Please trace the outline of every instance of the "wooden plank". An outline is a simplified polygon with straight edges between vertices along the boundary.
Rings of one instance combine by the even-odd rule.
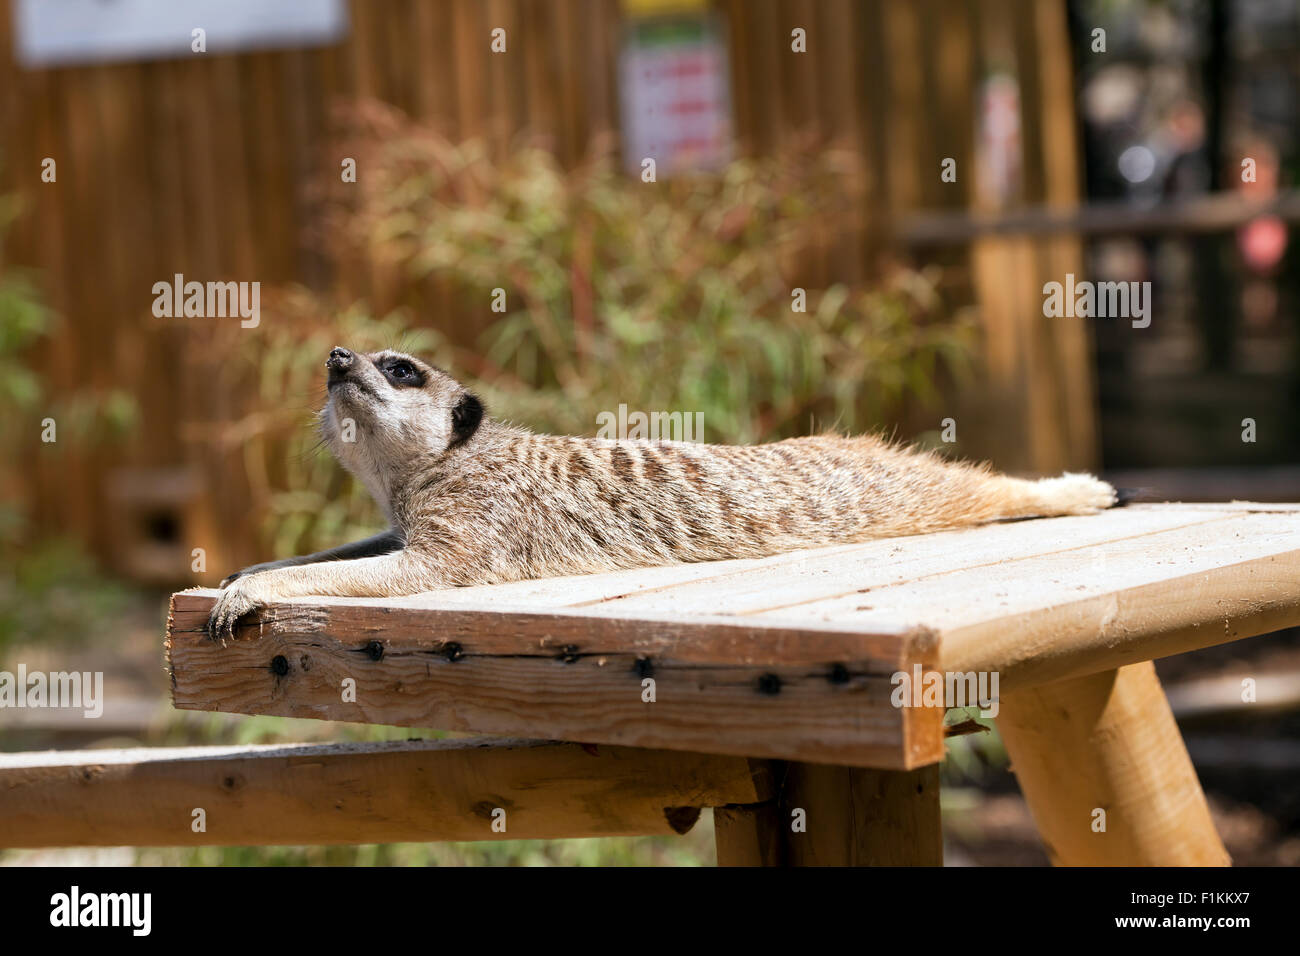
[[[0,755],[0,847],[353,844],[386,842],[530,839],[681,833],[690,829],[703,807],[766,800],[770,775],[764,767],[745,758],[534,741],[446,741],[108,750]],[[202,809],[205,829],[195,833],[195,810]]]
[[[972,242],[969,255],[973,290],[979,307],[979,321],[983,330],[983,345],[979,358],[982,380],[987,383],[978,396],[978,413],[971,416],[975,432],[974,440],[981,456],[991,458],[1004,470],[1029,470],[1033,450],[1029,444],[1028,422],[1024,407],[1028,386],[1021,358],[1023,344],[1021,334],[1015,283],[1007,282],[1006,277],[1012,274],[1014,245],[1006,240],[987,238]],[[981,201],[977,183],[977,201]]]
[[[882,6],[887,51],[884,63],[891,107],[886,113],[890,148],[886,156],[888,184],[886,200],[892,218],[921,206],[924,193],[923,179],[938,175],[937,168],[928,162],[932,152],[923,141],[923,116],[928,106],[923,101],[923,77],[920,57],[921,31],[918,8],[913,4],[887,3]]]
[[[605,148],[616,142],[619,118],[617,67],[620,15],[617,0],[585,0],[580,15],[588,27],[587,41],[591,52],[583,60],[584,73],[583,82],[588,98],[587,115],[590,127],[586,147],[589,152],[595,146]],[[524,103],[527,82],[525,70],[515,69],[516,103]],[[520,126],[526,129],[528,118],[526,113],[520,117]]]
[[[444,30],[450,19],[450,9],[446,0],[422,0],[413,6],[414,18],[409,27],[414,41],[431,54],[416,57],[418,117],[429,124],[440,133],[445,133],[454,117],[455,105],[451,78],[450,59],[445,49],[449,42]]]
[[[487,98],[483,78],[486,65],[483,58],[490,55],[491,36],[486,24],[485,10],[479,3],[468,0],[453,0],[450,24],[446,28],[454,38],[451,48],[455,65],[455,85],[457,108],[454,136],[462,140],[479,139],[483,136],[487,107]]]
[[[866,586],[903,583],[932,573],[996,563],[1013,554],[1024,556],[1058,551],[1197,523],[1217,516],[1163,506],[1092,516],[1056,519],[1049,526],[1040,521],[1004,523],[971,529],[790,552],[761,559],[740,559],[531,580],[437,592],[402,600],[412,606],[532,611],[555,608],[619,608],[619,613],[669,607],[677,614],[747,613],[853,593]]]
[[[1059,865],[1162,866],[1223,866],[1231,862],[1213,826],[1203,793],[1152,664],[1147,662],[1089,676],[1022,690],[1006,695],[997,721],[1015,773],[1052,862]]]
[[[553,56],[552,67],[556,76],[559,108],[556,151],[561,163],[568,167],[575,165],[586,149],[589,123],[583,60],[591,54],[591,47],[586,36],[589,24],[574,0],[561,0],[550,4],[553,8],[552,32],[547,38],[547,45]]]
[[[830,554],[810,553],[777,561],[691,566],[705,577],[632,598],[527,610],[498,600],[495,588],[476,588],[397,599],[317,598],[273,606],[227,648],[208,641],[201,631],[215,591],[190,591],[175,596],[169,641],[177,707],[314,717],[507,734],[542,733],[559,738],[868,766],[911,768],[941,756],[936,713],[890,708],[891,675],[918,662],[952,671],[998,672],[1002,691],[1225,641],[1300,622],[1300,513],[1165,507],[1118,511],[1094,517],[1015,523],[942,535],[868,543]],[[622,588],[682,569],[647,569],[615,575]],[[357,703],[340,701],[339,683],[350,676],[358,682]],[[645,676],[655,678],[656,703],[640,699]],[[530,582],[527,587],[558,587],[565,601],[573,598],[562,582]],[[942,652],[933,649],[931,630],[942,635]]]
[[[167,642],[174,703],[177,708],[302,717],[501,734],[527,733],[561,739],[903,769],[937,761],[943,756],[940,709],[891,706],[892,673],[937,664],[937,646],[926,631],[871,634],[748,624],[723,620],[611,619],[592,613],[544,614],[447,610],[322,600],[272,605],[225,646],[208,638],[203,627],[217,592],[198,590],[173,595]],[[347,679],[355,680],[355,700],[344,701],[341,689]]]
[[[1261,216],[1275,216],[1289,223],[1300,222],[1300,191],[1290,191],[1264,201],[1229,193],[1166,201],[1152,208],[1138,208],[1127,202],[1091,202],[1078,209],[1036,204],[1001,213],[979,213],[939,211],[913,214],[898,221],[892,231],[893,239],[906,244],[963,244],[999,236],[1038,236],[1064,234],[1091,236],[1122,235],[1148,235],[1228,232]]]
[[[1080,200],[1078,131],[1071,47],[1066,3],[1043,3],[1030,0],[1030,9],[1024,11],[1026,22],[1032,21],[1034,28],[1034,45],[1031,50],[1038,73],[1038,82],[1043,109],[1031,124],[1041,129],[1040,146],[1042,156],[1044,199],[1049,207],[1076,208]]]
[[[792,570],[811,560],[823,561],[854,552],[862,545],[840,545],[826,548],[803,550],[760,559],[736,559],[531,580],[437,592],[410,599],[439,607],[468,607],[528,610],[592,607],[623,598],[649,594],[661,594],[680,585],[712,581],[723,587],[735,576],[751,570],[763,569],[778,578],[786,570]]]
[[[864,67],[856,55],[856,34],[865,11],[853,0],[821,0],[812,6],[817,22],[816,40],[818,51],[809,65],[816,73],[816,99],[814,107],[819,123],[819,134],[844,156],[859,194],[841,210],[841,227],[819,236],[819,251],[825,258],[826,280],[853,284],[861,281],[866,259],[864,255],[864,207],[870,190],[869,169],[865,154],[864,112],[870,107],[868,96],[857,94],[866,84],[859,84],[858,71]]]
[[[1069,424],[1065,409],[1072,399],[1062,393],[1061,358],[1054,347],[1056,326],[1061,322],[1045,315],[1042,306],[1043,250],[1032,239],[1016,239],[1011,242],[1012,255],[1011,272],[1000,280],[1010,285],[1014,302],[1013,315],[1020,372],[1026,391],[1016,398],[1028,430],[1028,446],[1025,450],[1028,469],[1039,474],[1058,474],[1075,463],[1068,446]],[[1092,468],[1094,461],[1083,462],[1083,467]]]
[[[1032,7],[1039,4],[1041,0],[1008,0],[1009,32],[1019,99],[1021,154],[1019,175],[1022,185],[1022,201],[1039,202],[1045,194],[1043,142],[1046,133],[1044,120],[1047,116],[1042,99],[1039,53]],[[1066,122],[1074,122],[1074,110],[1067,107]],[[1053,63],[1046,65],[1054,69],[1060,65]]]
[[[1099,460],[1099,429],[1097,419],[1097,388],[1091,329],[1086,322],[1053,322],[1043,329],[1051,338],[1052,348],[1049,360],[1056,369],[1059,385],[1056,395],[1063,408],[1060,414],[1065,435],[1062,462],[1062,469],[1085,470],[1094,469]],[[1084,273],[1082,240],[1072,236],[1053,236],[1040,241],[1041,275],[1053,277]]]
[[[1036,132],[1036,145],[1041,167],[1043,201],[1051,208],[1076,209],[1081,201],[1071,48],[1065,4],[1031,2],[1022,7],[1022,21],[1031,28],[1022,73],[1035,75],[1034,87],[1040,107],[1026,127]],[[1086,322],[1062,322],[1043,319],[1039,328],[1047,348],[1044,364],[1057,372],[1055,395],[1061,444],[1058,450],[1060,467],[1075,470],[1095,467],[1099,459],[1096,389],[1091,330]],[[1057,235],[1038,242],[1039,269],[1036,276],[1062,281],[1066,273],[1083,274],[1085,266],[1081,240],[1075,235]],[[1041,318],[1041,285],[1034,282],[1032,292],[1039,296],[1032,313]]]
[[[1044,607],[1014,619],[1014,630],[1008,630],[1007,619],[947,630],[943,636],[942,668],[949,671],[999,671],[1001,690],[1040,684],[1235,641],[1300,625],[1300,549],[1281,554],[1270,555],[1090,597],[1068,604]]]
[[[733,23],[744,28],[733,30],[732,47],[745,43],[745,58],[751,72],[741,81],[751,87],[748,138],[755,153],[780,155],[789,148],[791,138],[790,119],[785,113],[783,82],[788,57],[798,55],[791,52],[789,27],[785,29],[774,0],[750,0]]]
[[[939,801],[939,769],[937,765],[903,772],[791,763],[786,772],[781,793],[782,836],[785,842],[784,863],[799,866],[942,866],[942,837]],[[804,829],[793,829],[797,811],[802,811]]]
[[[1017,644],[1024,625],[1015,623],[1028,614],[1120,593],[1142,585],[1194,576],[1207,580],[1220,575],[1235,577],[1234,566],[1257,560],[1285,559],[1300,552],[1300,519],[1290,515],[1245,513],[1079,548],[1067,548],[1019,559],[1010,554],[1000,562],[931,575],[896,586],[884,586],[867,592],[770,610],[750,617],[770,618],[794,625],[817,619],[831,626],[857,626],[861,628],[927,626],[949,634],[956,629],[997,621],[1009,628],[1008,647]],[[1219,617],[1218,608],[1191,595],[1194,609],[1200,607],[1205,620]],[[1041,523],[1049,533],[1056,520]]]
[[[973,194],[975,135],[976,124],[971,121],[972,91],[978,89],[978,77],[975,67],[975,34],[972,13],[965,3],[952,4],[942,0],[925,0],[924,22],[935,23],[943,21],[944,27],[927,37],[926,48],[933,51],[933,72],[927,71],[927,78],[935,87],[931,140],[936,149],[932,166],[923,171],[937,186],[938,206],[964,208],[969,205]],[[951,157],[957,161],[957,179],[955,183],[943,183],[940,177],[940,160]]]
[[[1012,557],[1020,559],[1069,551],[1214,520],[1205,513],[1189,515],[1171,511],[1155,511],[1131,517],[1119,514],[1008,523],[942,533],[880,540],[824,553],[815,550],[747,567],[657,589],[644,588],[628,595],[602,599],[598,605],[609,613],[628,615],[670,605],[674,614],[779,614],[789,608],[842,597],[855,607],[873,604],[862,596],[877,589],[894,587],[965,569],[977,574]]]
[[[523,72],[523,58],[520,46],[527,41],[521,28],[522,22],[516,2],[504,0],[487,0],[486,24],[489,36],[494,29],[504,29],[507,39],[507,52],[503,54],[491,53],[485,57],[483,84],[487,91],[488,115],[486,119],[490,155],[502,160],[508,156],[511,136],[522,124],[522,103],[515,97],[514,78]]]

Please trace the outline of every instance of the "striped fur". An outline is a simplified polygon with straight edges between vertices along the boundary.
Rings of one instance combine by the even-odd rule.
[[[1084,474],[1030,482],[868,437],[814,436],[755,446],[728,446],[659,441],[621,441],[542,435],[473,414],[473,430],[466,433],[461,413],[477,399],[446,373],[409,356],[385,352],[358,357],[345,380],[335,383],[322,417],[322,431],[337,456],[370,489],[391,520],[395,535],[370,550],[360,546],[263,565],[232,577],[212,617],[213,631],[228,635],[239,618],[269,600],[310,594],[392,596],[440,588],[675,563],[767,555],[795,549],[957,528],[1003,518],[1092,513],[1115,503],[1112,486]],[[387,369],[397,359],[418,368],[419,386],[395,386]],[[356,424],[356,441],[343,441],[343,423],[350,418]]]

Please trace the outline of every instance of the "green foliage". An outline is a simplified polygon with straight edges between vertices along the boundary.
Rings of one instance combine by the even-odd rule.
[[[702,414],[705,441],[749,443],[831,428],[857,432],[884,425],[903,400],[931,400],[943,371],[963,371],[974,336],[968,315],[944,310],[937,273],[894,268],[871,284],[819,286],[809,277],[850,224],[857,189],[836,152],[735,162],[722,172],[649,185],[619,173],[609,155],[567,172],[546,151],[525,147],[494,163],[475,142],[454,146],[376,106],[357,113],[354,141],[343,144],[364,172],[355,183],[335,184],[329,227],[335,261],[368,262],[385,275],[404,269],[412,288],[434,284],[452,293],[452,310],[417,322],[405,310],[374,317],[365,305],[291,287],[266,294],[259,333],[229,337],[234,379],[223,387],[256,397],[248,417],[232,426],[231,444],[242,449],[256,508],[268,517],[268,550],[277,555],[315,550],[374,530],[382,521],[376,510],[317,446],[311,415],[323,400],[322,358],[335,343],[361,348],[396,347],[424,354],[474,384],[494,415],[543,431],[590,435],[600,412],[619,408]],[[490,309],[496,288],[505,290],[505,312]],[[792,309],[794,288],[806,289],[805,310]]]
[[[946,758],[943,765],[943,782],[949,786],[976,785],[985,781],[997,772],[1005,772],[1009,765],[1009,760],[996,725],[992,720],[982,717],[980,706],[949,709],[943,722],[948,726],[973,722],[979,724],[987,730],[948,738],[946,744]]]
[[[24,443],[30,448],[36,431],[32,431],[33,415],[45,393],[40,378],[23,359],[23,353],[47,331],[51,316],[41,301],[30,274],[0,261],[0,448],[5,464],[0,464],[0,488],[6,493],[0,496],[0,556],[12,548],[23,532],[25,521],[19,490],[19,475],[6,470],[19,454]],[[12,214],[14,203],[0,200],[0,244]]]
[[[33,544],[14,552],[0,568],[0,649],[19,642],[44,645],[82,640],[98,631],[99,623],[110,618],[125,606],[126,595],[122,588],[101,575],[93,562],[76,542],[59,539],[40,539]]]
[[[713,863],[713,832],[706,815],[686,837],[653,837],[527,841],[510,840],[463,843],[413,843],[349,846],[211,847],[184,849],[141,849],[134,852],[139,865],[302,866],[705,866]]]
[[[40,420],[48,416],[57,422],[59,440],[39,450],[55,454],[62,448],[121,437],[133,428],[139,415],[133,395],[120,389],[100,394],[81,390],[53,399],[41,377],[29,361],[32,348],[52,335],[57,319],[43,302],[32,273],[0,260],[0,445],[6,464],[30,458],[39,442]],[[0,246],[16,205],[12,200],[0,200]],[[0,519],[0,527],[13,527],[12,518]]]
[[[597,412],[626,403],[632,408],[702,412],[707,440],[745,443],[831,426],[854,432],[880,425],[903,397],[934,398],[938,366],[960,367],[968,356],[973,327],[966,317],[945,314],[934,273],[895,269],[872,286],[813,285],[808,264],[849,228],[855,188],[835,152],[733,162],[724,172],[649,185],[619,172],[610,156],[599,156],[579,170],[565,173],[545,150],[525,148],[494,164],[476,143],[457,147],[374,110],[363,114],[359,146],[366,175],[346,193],[336,232],[360,241],[380,261],[401,263],[416,277],[450,279],[461,292],[467,315],[491,317],[473,354],[461,357],[497,413],[542,429],[581,433],[593,430]],[[488,310],[494,288],[505,291],[507,311],[496,316]],[[806,311],[792,310],[793,288],[806,288]]]
[[[51,334],[55,318],[42,301],[33,275],[0,259],[0,650],[14,641],[46,642],[81,638],[105,614],[120,606],[122,592],[100,576],[82,550],[70,541],[48,539],[29,528],[24,484],[32,478],[15,470],[15,463],[30,462],[39,454],[58,454],[63,449],[123,434],[135,425],[135,400],[120,390],[97,396],[80,390],[52,400],[44,382],[27,359],[32,348]],[[19,206],[12,198],[0,197],[0,243]],[[41,419],[51,416],[58,425],[58,442],[41,443]]]

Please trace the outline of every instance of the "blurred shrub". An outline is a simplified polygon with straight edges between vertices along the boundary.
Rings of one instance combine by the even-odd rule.
[[[23,359],[25,351],[45,333],[50,323],[50,314],[41,301],[30,274],[0,259],[0,452],[3,460],[0,464],[0,560],[22,535],[25,523],[22,477],[12,466],[25,445],[31,457],[33,441],[39,440],[39,425],[33,430],[33,413],[43,396],[41,380]],[[0,246],[17,209],[17,203],[10,197],[0,197]]]
[[[633,409],[703,412],[706,440],[745,443],[795,435],[831,425],[854,432],[881,424],[904,397],[934,398],[937,365],[961,366],[968,356],[974,326],[964,314],[949,315],[941,305],[935,272],[895,269],[871,287],[815,286],[816,260],[849,229],[862,200],[848,157],[833,151],[791,153],[780,158],[740,159],[722,171],[649,184],[620,172],[613,154],[601,153],[577,170],[565,172],[547,150],[524,147],[496,163],[477,142],[456,146],[408,123],[387,107],[368,105],[354,113],[346,150],[358,159],[358,182],[339,186],[331,235],[341,238],[339,256],[363,250],[377,262],[402,265],[415,279],[430,275],[453,281],[465,307],[458,320],[487,325],[465,365],[497,413],[548,430],[589,434],[598,412],[626,403]],[[506,311],[495,315],[490,308],[494,288],[505,290]],[[806,311],[793,310],[793,288],[806,289]]]
[[[13,547],[0,564],[0,652],[15,643],[43,644],[76,642],[103,631],[103,622],[111,620],[127,606],[127,594],[121,586],[104,577],[79,542],[64,539],[38,538],[20,548]]]
[[[101,577],[79,546],[69,541],[47,539],[28,526],[26,483],[33,480],[33,472],[21,470],[22,463],[32,463],[38,455],[55,454],[124,433],[135,422],[136,408],[129,394],[117,390],[100,396],[81,390],[53,398],[28,360],[31,349],[50,336],[55,318],[41,300],[33,275],[0,258],[0,650],[14,640],[41,642],[74,638],[86,634],[104,614],[119,606],[120,591]],[[13,197],[0,197],[0,244],[19,207]],[[57,422],[58,442],[41,442],[42,420],[48,416]]]
[[[307,866],[693,866],[712,865],[716,858],[711,814],[706,813],[686,836],[650,836],[533,841],[515,840],[454,843],[408,843],[348,846],[214,847],[133,850],[136,865]]]
[[[567,173],[547,151],[524,146],[499,163],[474,142],[454,146],[384,106],[369,104],[349,112],[340,154],[357,158],[357,183],[326,183],[328,255],[349,274],[403,274],[406,286],[450,290],[451,313],[413,319],[403,310],[373,317],[344,281],[328,296],[290,287],[265,294],[259,332],[227,336],[221,374],[235,376],[223,389],[257,396],[247,416],[229,428],[230,445],[242,447],[255,506],[269,514],[269,548],[275,555],[313,550],[371,530],[381,520],[361,489],[343,481],[326,455],[314,453],[308,396],[324,401],[322,361],[331,346],[396,347],[422,354],[474,384],[494,415],[541,431],[592,434],[598,412],[619,408],[702,413],[705,441],[749,443],[829,428],[858,432],[885,423],[903,400],[932,400],[943,369],[961,371],[970,353],[975,327],[967,313],[944,310],[936,272],[894,268],[872,285],[815,285],[813,263],[850,226],[846,212],[861,200],[843,157],[833,152],[737,161],[722,172],[651,184],[623,175],[607,153]],[[806,289],[806,311],[793,310],[793,288]],[[505,312],[490,308],[496,288],[505,291]]]

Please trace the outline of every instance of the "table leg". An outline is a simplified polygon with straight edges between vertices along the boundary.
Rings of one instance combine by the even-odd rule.
[[[1017,778],[1052,862],[1058,865],[1229,865],[1230,859],[1214,827],[1205,798],[1151,661],[1079,678],[1009,692],[1003,696],[997,721]]]
[[[884,771],[816,764],[790,763],[785,765],[778,804],[765,807],[715,810],[719,865],[863,866],[876,865],[942,865],[942,835],[939,808],[939,772],[937,764],[909,772]]]
[[[779,811],[773,802],[754,806],[714,807],[715,842],[718,866],[779,866],[784,864],[784,845]]]

